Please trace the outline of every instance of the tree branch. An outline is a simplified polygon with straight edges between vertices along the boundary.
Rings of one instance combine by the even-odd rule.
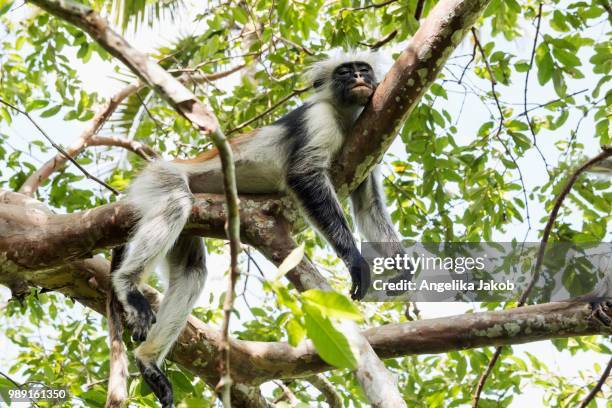
[[[95,135],[124,99],[141,89],[142,85],[139,83],[128,85],[115,94],[105,103],[99,108],[87,127],[82,132],[78,139],[70,146],[65,150],[67,155],[71,158],[75,157],[84,149],[91,138]],[[44,164],[36,171],[29,176],[18,191],[21,193],[32,196],[44,181],[46,181],[52,173],[63,167],[70,158],[60,153],[59,153]]]
[[[489,1],[485,0],[444,0],[437,3],[400,55],[376,90],[370,102],[360,117],[347,139],[351,143],[346,143],[334,161],[332,169],[332,179],[340,194],[344,196],[357,187],[381,158],[393,141],[406,117],[418,103],[421,97],[435,80],[446,60],[461,41]]]
[[[34,286],[58,291],[101,313],[105,313],[106,291],[109,284],[109,263],[100,257],[88,258],[89,254],[125,239],[132,225],[132,211],[124,202],[72,214],[54,214],[39,202],[17,193],[0,192],[0,283],[9,286]],[[388,325],[369,329],[362,333],[380,358],[388,358],[416,354],[439,353],[484,346],[517,344],[554,338],[611,333],[611,329],[590,318],[590,305],[581,301],[568,301],[499,311],[478,313]],[[294,348],[283,342],[256,342],[230,339],[232,351],[232,375],[238,386],[242,383],[256,385],[272,379],[287,379],[301,377],[332,369],[317,356],[311,342],[305,342]],[[269,200],[244,197],[241,211],[243,235],[247,243],[253,241],[267,257],[282,260],[284,252],[292,246],[286,243],[289,224],[282,213],[283,199]],[[214,386],[220,378],[216,366],[209,363],[218,360],[222,347],[221,333],[191,316],[171,355],[171,359],[179,363]],[[225,215],[222,196],[197,195],[187,232],[222,238]],[[310,274],[306,263],[302,263],[288,277],[299,289],[327,283]],[[146,295],[156,304],[158,294],[149,288]],[[283,241],[286,248],[277,249]]]
[[[159,157],[151,148],[138,142],[115,138],[111,140],[102,136],[97,136],[104,123],[109,119],[119,105],[127,98],[145,87],[143,83],[139,81],[134,84],[130,84],[121,89],[99,108],[87,127],[82,132],[78,139],[69,147],[65,150],[68,155],[73,158],[80,154],[88,146],[105,145],[122,147],[132,151],[147,160]],[[63,154],[59,153],[44,164],[36,171],[29,176],[18,191],[32,196],[36,191],[50,176],[54,172],[62,168],[68,160]],[[176,78],[183,83],[193,82],[197,83],[213,81],[224,78],[242,69],[249,64],[245,63],[225,71],[208,74],[198,73],[196,68],[177,70],[169,70],[169,72],[186,72]]]
[[[311,384],[318,390],[319,390],[324,397],[330,408],[343,408],[343,403],[342,398],[338,392],[336,391],[336,387],[332,384],[322,375],[312,375],[305,378],[305,380]]]
[[[601,389],[605,383],[610,374],[612,370],[612,357],[608,363],[607,367],[604,370],[599,380],[591,390],[584,400],[580,403],[579,408],[586,408],[595,397],[596,395]]]
[[[136,141],[122,138],[115,136],[93,136],[84,147],[91,146],[96,146],[119,147],[126,149],[138,155],[148,162],[155,158],[160,157],[150,146]]]
[[[519,308],[524,306],[532,289],[538,280],[540,275],[540,271],[544,258],[547,243],[548,243],[552,230],[563,202],[571,190],[578,177],[591,166],[600,162],[612,156],[612,148],[604,147],[601,153],[583,164],[573,172],[563,189],[556,199],[554,205],[544,229],[536,261],[532,275],[526,288],[518,300],[517,307]],[[480,396],[484,388],[486,381],[500,357],[502,351],[502,347],[497,347],[488,364],[486,369],[478,381],[472,404],[474,408],[478,407]]]
[[[71,162],[88,178],[92,180],[106,188],[115,194],[118,194],[118,191],[97,177],[88,172],[86,169],[73,159],[73,157],[60,146],[53,141],[34,119],[30,116],[28,112],[22,110],[0,98],[0,103],[16,111],[26,117],[30,123],[34,125],[35,127],[52,146],[59,152],[63,159]]]

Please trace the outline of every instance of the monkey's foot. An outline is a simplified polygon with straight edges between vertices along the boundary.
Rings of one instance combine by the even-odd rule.
[[[146,338],[149,330],[156,321],[155,315],[148,301],[140,291],[136,290],[131,290],[127,296],[127,306],[124,306],[126,323],[132,334],[133,341],[143,342]]]
[[[162,408],[173,408],[173,393],[171,384],[163,373],[156,364],[152,362],[148,363],[136,358],[137,365],[145,381],[161,403]]]
[[[591,312],[587,319],[593,319],[597,320],[603,324],[607,326],[612,326],[612,316],[611,318],[612,310],[612,299],[608,298],[601,298],[597,299],[594,299],[589,302],[591,307]]]

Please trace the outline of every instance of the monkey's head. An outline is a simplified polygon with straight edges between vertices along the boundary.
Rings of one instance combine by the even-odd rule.
[[[341,64],[332,72],[331,89],[335,99],[345,105],[357,105],[362,106],[366,105],[373,93],[376,87],[376,80],[374,72],[372,68],[368,63],[361,61],[354,61]]]
[[[316,92],[315,97],[323,99],[328,99],[341,106],[365,106],[376,89],[377,83],[377,57],[374,53],[365,52],[361,53],[338,53],[330,58],[314,64],[310,71],[312,82]]]

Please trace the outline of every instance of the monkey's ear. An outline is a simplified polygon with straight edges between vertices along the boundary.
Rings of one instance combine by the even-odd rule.
[[[316,79],[313,83],[314,88],[316,89],[320,87],[324,84],[324,80],[322,79]]]

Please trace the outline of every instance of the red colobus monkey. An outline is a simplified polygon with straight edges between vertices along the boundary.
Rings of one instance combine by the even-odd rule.
[[[142,342],[135,352],[137,364],[145,380],[165,408],[173,405],[172,387],[159,366],[179,335],[204,285],[206,274],[204,245],[201,238],[180,235],[189,217],[194,199],[192,193],[221,193],[223,189],[220,161],[216,150],[209,150],[192,159],[153,162],[135,179],[129,190],[128,199],[137,210],[140,217],[128,243],[127,249],[115,263],[120,265],[112,274],[113,294],[123,307],[125,319],[134,339]],[[236,180],[239,193],[268,193],[287,191],[299,202],[305,215],[327,240],[347,266],[352,280],[350,294],[355,301],[364,297],[370,285],[370,270],[358,248],[328,175],[331,161],[342,145],[346,136],[376,88],[378,63],[373,53],[345,54],[315,64],[310,71],[315,93],[302,105],[270,125],[232,140],[235,159]],[[351,195],[352,208],[360,232],[369,242],[400,242],[387,213],[381,185],[376,170]],[[169,285],[156,316],[139,288],[146,273],[165,257],[169,265]],[[113,382],[111,373],[110,394]]]

